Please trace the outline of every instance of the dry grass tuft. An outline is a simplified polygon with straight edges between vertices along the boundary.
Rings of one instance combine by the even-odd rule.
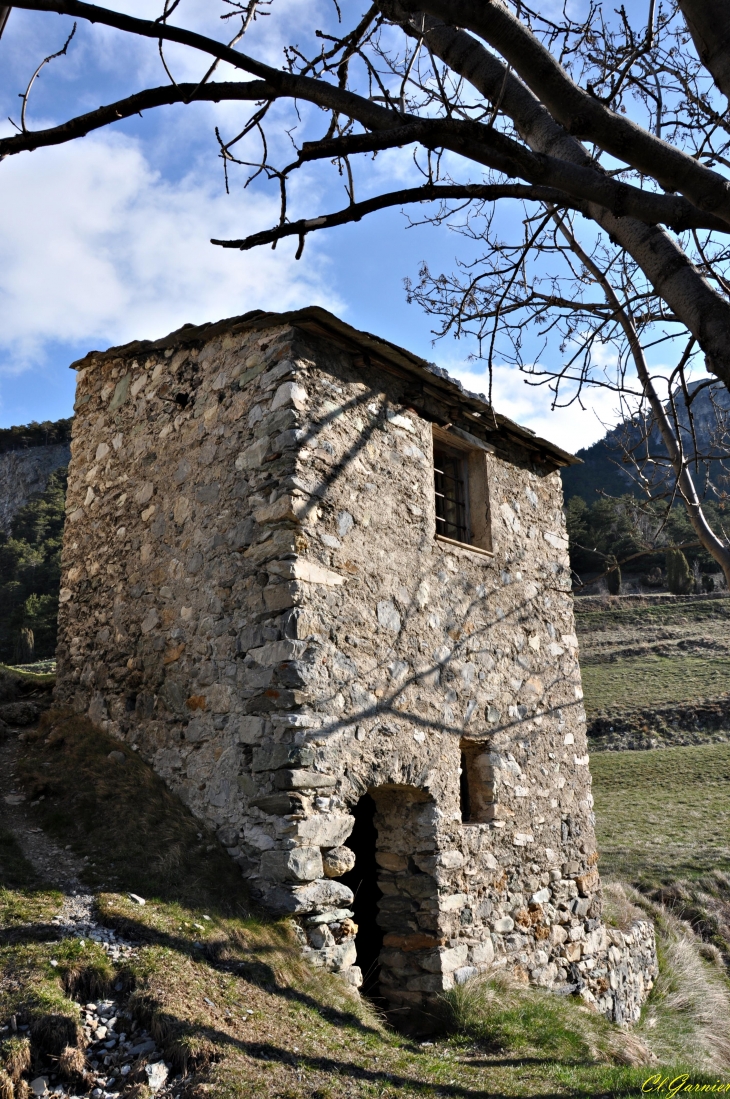
[[[0,1099],[15,1099],[15,1090],[13,1082],[9,1075],[4,1070],[0,1069]]]
[[[148,1099],[152,1094],[148,1086],[138,1083],[125,1088],[121,1093],[122,1099]]]
[[[116,977],[115,969],[106,955],[97,955],[91,963],[80,958],[65,963],[62,973],[64,990],[68,996],[80,1002],[96,999],[106,994]]]
[[[703,1071],[716,1072],[730,1069],[730,989],[723,972],[719,971],[715,959],[707,960],[707,947],[687,923],[680,920],[673,911],[627,887],[628,898],[636,903],[655,921],[660,972],[636,1031],[649,1045],[661,1062],[668,1063],[681,1063],[701,1066]]]
[[[703,959],[710,962],[719,970],[724,970],[724,962],[722,953],[714,943],[701,943],[698,948],[698,952]]]
[[[625,886],[619,882],[608,882],[603,885],[602,892],[603,906],[602,915],[607,925],[622,930],[628,930],[634,921],[645,918],[645,914],[627,895]]]
[[[48,1013],[39,1016],[31,1024],[31,1034],[34,1053],[43,1056],[60,1056],[62,1050],[68,1046],[77,1046],[81,1044],[82,1034],[78,1021],[63,1014]]]
[[[176,1070],[186,1075],[191,1073],[204,1071],[221,1058],[222,1054],[212,1041],[204,1037],[188,1034],[183,1036],[176,1044],[173,1055],[173,1063]]]
[[[687,1038],[689,1060],[696,1060],[708,1069],[719,1070],[730,1068],[730,996],[726,983],[711,972],[700,956],[698,941],[692,934],[680,934],[666,945],[666,960],[670,971],[665,988],[659,988],[659,992],[664,994],[664,1009],[686,1021],[690,1028]]]
[[[3,1043],[1,1051],[5,1070],[13,1082],[17,1082],[23,1074],[31,1067],[31,1052],[30,1039],[23,1037],[14,1037]]]
[[[58,1070],[61,1075],[68,1078],[81,1077],[84,1075],[86,1064],[86,1059],[83,1051],[79,1047],[65,1046],[61,1053],[58,1064]]]

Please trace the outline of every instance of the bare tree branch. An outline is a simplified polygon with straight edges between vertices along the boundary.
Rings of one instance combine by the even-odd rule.
[[[202,86],[190,83],[163,86],[145,90],[72,119],[58,126],[38,131],[28,131],[5,138],[0,138],[0,158],[25,151],[66,143],[125,118],[131,117],[151,108],[178,103],[190,103],[194,93],[197,101],[219,102],[226,101],[257,102],[275,98],[274,90],[263,81],[213,83]]]
[[[554,57],[505,5],[474,0],[422,0],[417,7],[453,26],[465,28],[480,36],[502,56],[546,107],[552,116],[572,135],[595,142],[621,161],[654,178],[667,190],[680,191],[696,206],[730,222],[730,183],[719,174],[705,167],[678,149],[659,139],[620,114],[613,111],[577,86]],[[416,7],[401,3],[397,5],[412,12]],[[383,9],[390,7],[384,0]]]
[[[479,200],[493,202],[503,198],[510,198],[562,205],[565,197],[553,189],[520,185],[467,185],[427,184],[420,187],[402,189],[356,203],[334,213],[284,224],[238,240],[211,239],[211,243],[224,247],[245,251],[292,236],[302,237],[311,232],[360,221],[364,216],[381,209],[413,203],[454,200]]]

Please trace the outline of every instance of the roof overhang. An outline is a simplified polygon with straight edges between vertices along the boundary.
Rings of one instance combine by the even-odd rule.
[[[396,368],[398,373],[415,376],[448,404],[457,405],[475,424],[479,424],[487,431],[509,436],[531,450],[539,452],[559,466],[580,464],[582,460],[495,411],[483,394],[472,393],[442,368],[383,338],[355,328],[321,307],[311,306],[302,309],[284,312],[252,311],[243,315],[197,326],[187,325],[163,338],[155,341],[137,341],[102,352],[91,352],[83,359],[72,364],[72,368],[90,366],[90,360],[96,361],[192,344],[206,343],[224,332],[292,325],[351,350],[356,350],[368,361]]]

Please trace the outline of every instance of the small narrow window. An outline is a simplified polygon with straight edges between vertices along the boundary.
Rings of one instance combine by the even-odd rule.
[[[436,530],[439,535],[467,544],[470,540],[468,516],[468,489],[466,463],[463,457],[440,447],[434,446],[434,466],[436,517]]]
[[[469,791],[469,786],[466,754],[461,751],[460,786],[460,806],[462,822],[469,822],[471,818]]]
[[[495,805],[496,799],[495,776],[489,746],[483,743],[462,741],[460,748],[461,773],[460,778],[460,803],[462,823],[479,823],[492,821],[497,814]]]
[[[491,555],[492,548],[489,507],[487,454],[492,448],[464,431],[456,434],[433,425],[433,454],[435,521],[436,538],[468,546]]]

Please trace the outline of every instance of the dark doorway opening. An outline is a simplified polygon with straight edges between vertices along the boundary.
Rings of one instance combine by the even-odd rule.
[[[366,793],[351,811],[356,823],[346,844],[356,855],[355,867],[339,879],[354,892],[354,921],[359,926],[356,938],[357,962],[363,972],[363,985],[361,991],[371,998],[377,998],[380,973],[379,955],[383,945],[383,931],[377,923],[378,905],[382,893],[378,885],[378,869],[376,858],[377,831],[374,822],[376,806],[374,799]]]

